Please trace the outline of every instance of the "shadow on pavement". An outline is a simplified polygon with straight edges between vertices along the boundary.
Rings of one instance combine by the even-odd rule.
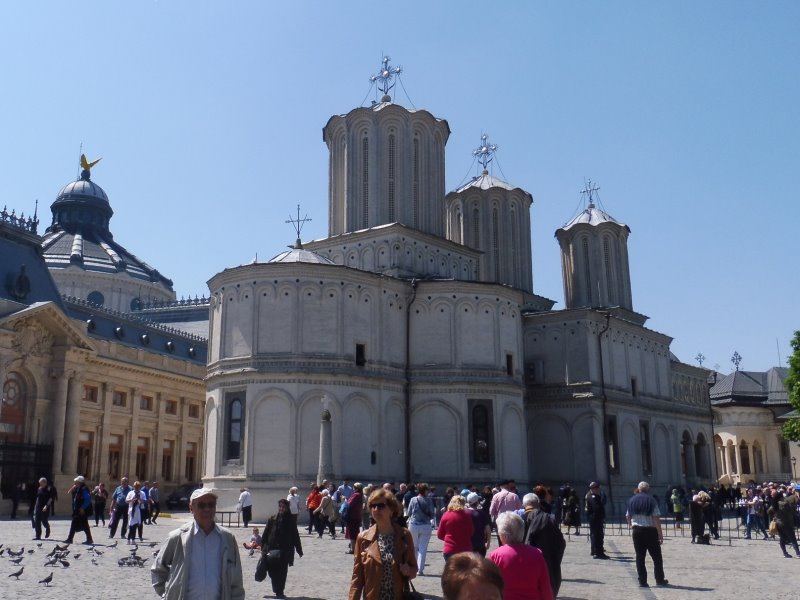
[[[575,579],[563,578],[561,582],[583,583],[588,584],[603,584],[605,583],[597,580],[583,579],[579,578]]]

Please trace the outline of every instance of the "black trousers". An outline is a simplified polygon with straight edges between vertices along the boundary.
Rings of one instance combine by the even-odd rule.
[[[93,511],[95,523],[96,527],[101,519],[105,527],[105,507],[106,507],[105,503],[95,503],[93,506]]]
[[[35,531],[35,535],[37,540],[41,539],[42,525],[45,527],[45,537],[50,537],[50,526],[48,518],[49,508],[48,509],[36,511],[33,517],[33,522]]]
[[[252,506],[242,507],[242,516],[244,527],[247,527],[250,521],[252,521]]]
[[[121,506],[117,505],[114,509],[115,513],[112,518],[114,523],[111,526],[109,537],[112,538],[116,535],[117,528],[121,523],[121,527],[120,531],[122,540],[126,537],[128,521],[128,511],[127,506]]]
[[[152,504],[150,516],[150,520],[152,524],[156,524],[156,520],[160,513],[160,502],[154,501]]]
[[[643,584],[647,582],[647,570],[645,564],[646,555],[649,553],[654,563],[654,574],[657,583],[665,580],[661,547],[658,538],[658,530],[654,527],[642,527],[634,526],[632,534],[633,543],[636,557],[636,566],[639,583]]]
[[[271,580],[272,588],[274,594],[279,595],[283,594],[288,574],[288,562],[282,558],[276,566],[268,571],[269,576]]]
[[[75,533],[83,531],[86,537],[86,542],[93,543],[92,536],[88,521],[88,514],[75,513],[72,518],[70,529],[67,539],[72,543]]]
[[[604,547],[604,535],[603,520],[590,520],[589,524],[591,547],[591,556],[603,555],[605,554]]]

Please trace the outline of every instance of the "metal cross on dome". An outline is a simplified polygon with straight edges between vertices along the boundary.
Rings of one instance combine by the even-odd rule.
[[[492,161],[495,153],[498,148],[497,144],[492,144],[488,143],[488,134],[482,134],[481,139],[481,145],[472,152],[473,156],[477,157],[478,161],[483,167],[484,170],[486,170],[488,163]]]
[[[296,219],[291,216],[285,223],[291,223],[296,231],[296,248],[302,248],[300,236],[303,225],[307,222],[313,220],[310,218],[308,218],[307,213],[301,220],[300,215],[300,206],[298,203],[297,208],[297,217]]]
[[[700,351],[695,358],[696,361],[698,361],[699,365],[702,367],[703,362],[706,358]]]
[[[731,362],[735,365],[737,371],[739,370],[739,366],[742,359],[741,355],[736,350],[731,358]]]
[[[388,93],[395,85],[393,81],[394,77],[402,72],[402,66],[390,67],[389,63],[391,59],[389,56],[384,56],[382,60],[382,67],[379,73],[370,77],[370,82],[377,83],[379,89],[383,92],[384,98],[388,97]]]
[[[585,185],[584,189],[580,194],[588,196],[589,205],[594,207],[594,193],[600,190],[600,188],[592,185],[591,179],[587,179],[589,180],[585,180]]]

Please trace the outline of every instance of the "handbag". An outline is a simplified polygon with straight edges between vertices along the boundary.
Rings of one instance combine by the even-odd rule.
[[[255,572],[254,578],[256,582],[261,582],[265,580],[267,573],[267,562],[266,555],[262,554],[258,562]]]
[[[773,537],[778,534],[778,525],[776,520],[774,519],[773,518],[770,522],[768,531],[769,535]]]
[[[267,554],[261,556],[265,556],[266,562],[267,570],[275,569],[280,563],[282,559],[282,554],[280,549],[272,549],[274,550],[269,550]]]

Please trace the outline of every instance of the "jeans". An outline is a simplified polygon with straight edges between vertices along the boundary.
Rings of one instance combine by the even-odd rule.
[[[645,563],[646,556],[648,551],[654,563],[654,574],[657,583],[665,581],[665,577],[663,569],[663,562],[660,544],[658,538],[658,530],[654,527],[642,527],[634,526],[632,535],[636,558],[636,566],[638,578],[640,584],[646,584],[648,575]]]
[[[758,532],[759,530],[766,539],[767,533],[764,525],[762,520],[760,516],[756,514],[747,514],[747,520],[746,537],[749,538],[751,537],[751,532],[754,527]]]
[[[424,572],[427,551],[432,532],[432,528],[429,522],[418,524],[411,522],[408,528],[411,534],[416,555],[419,574]]]

